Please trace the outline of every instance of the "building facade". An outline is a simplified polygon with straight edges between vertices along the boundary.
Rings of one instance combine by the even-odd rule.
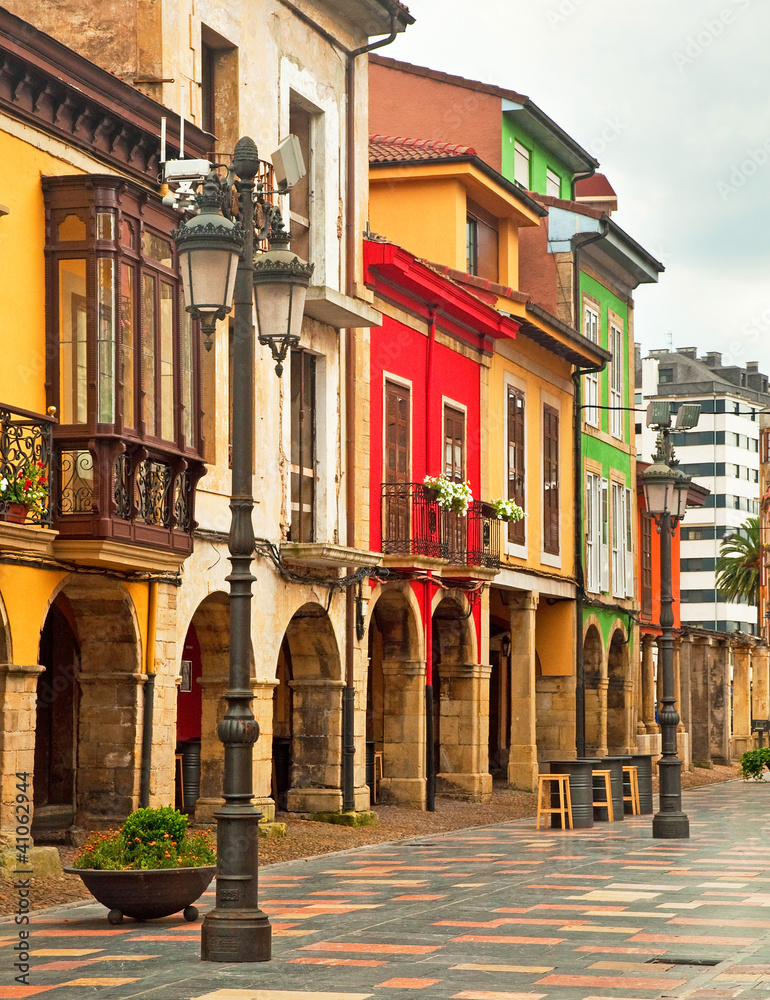
[[[698,359],[695,347],[673,351],[655,350],[642,360],[637,388],[642,406],[655,399],[670,400],[674,409],[684,402],[700,403],[701,413],[697,428],[672,434],[681,469],[711,492],[701,508],[689,510],[681,526],[681,592],[683,624],[723,632],[757,633],[758,610],[755,605],[723,602],[715,583],[716,562],[723,539],[760,512],[760,412],[770,401],[767,376],[759,372],[757,364],[750,362],[744,367],[722,365],[719,352],[711,352]],[[650,455],[654,446],[650,429],[638,426],[640,456]]]

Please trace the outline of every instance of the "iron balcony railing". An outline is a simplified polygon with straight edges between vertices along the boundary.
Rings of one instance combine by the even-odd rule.
[[[420,483],[384,483],[382,487],[382,552],[391,555],[419,555],[446,560],[456,565],[480,566],[497,570],[500,565],[500,522],[489,505],[479,501],[472,502],[465,516],[444,509],[439,505],[434,492]]]
[[[35,508],[27,510],[24,523],[50,527],[52,519],[52,507],[51,498],[55,485],[51,478],[52,431],[55,418],[0,403],[0,482],[5,484],[0,493],[0,520],[9,520],[13,515],[11,509],[14,500],[8,498],[9,488],[25,477],[25,473],[31,465],[45,476],[41,483],[45,496],[40,498]]]

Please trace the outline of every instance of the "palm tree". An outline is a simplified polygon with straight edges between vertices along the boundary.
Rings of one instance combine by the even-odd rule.
[[[759,611],[760,526],[759,517],[751,517],[732,534],[724,537],[716,563],[716,584],[723,600],[733,603],[746,603],[755,605]],[[761,623],[758,619],[758,634],[761,634]]]

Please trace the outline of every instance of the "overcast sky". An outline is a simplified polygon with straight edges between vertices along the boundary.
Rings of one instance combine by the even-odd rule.
[[[523,92],[597,158],[618,194],[619,209],[612,218],[667,267],[658,285],[640,286],[636,293],[635,337],[644,349],[668,346],[670,331],[675,347],[697,346],[699,351],[720,350],[736,364],[756,359],[765,373],[770,368],[770,0],[498,0],[407,0],[417,22],[381,54]]]

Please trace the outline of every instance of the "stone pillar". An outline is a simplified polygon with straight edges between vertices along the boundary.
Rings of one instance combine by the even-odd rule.
[[[380,786],[380,801],[384,803],[397,803],[424,809],[426,804],[426,729],[425,706],[425,662],[418,660],[388,660],[382,662],[384,683],[383,742],[383,774]]]
[[[679,711],[686,732],[691,736],[692,730],[692,705],[691,682],[691,657],[692,645],[690,637],[682,635],[679,641],[680,702]]]
[[[600,743],[596,750],[596,756],[607,756],[609,752],[608,747],[607,725],[608,723],[608,710],[607,706],[609,686],[609,678],[606,676],[602,676],[597,683],[597,696],[599,715],[599,735]]]
[[[770,648],[764,644],[756,646],[752,655],[752,719],[770,719]]]
[[[732,650],[733,656],[732,720],[732,734],[730,742],[730,753],[732,760],[738,760],[751,744],[750,685],[751,648],[747,645],[735,645]]]
[[[272,752],[273,730],[273,693],[279,681],[273,680],[260,682],[252,679],[251,686],[254,696],[252,709],[259,727],[259,738],[254,746],[253,759],[253,776],[254,804],[262,812],[264,820],[273,821],[275,817],[275,803],[272,797]]]
[[[339,812],[342,808],[341,771],[342,748],[341,711],[343,680],[313,677],[292,680],[288,683],[293,692],[292,747],[292,784],[287,794],[287,810],[294,812]],[[296,668],[299,657],[293,657],[293,664]]]
[[[680,720],[677,727],[677,754],[680,759],[685,770],[691,770],[690,736],[686,729],[681,709],[682,696],[681,669],[681,648],[683,644],[681,636],[674,638],[673,651],[674,693],[677,708],[680,714]]]
[[[492,780],[488,765],[489,725],[489,683],[491,665],[442,663],[438,667],[441,685],[439,731],[440,742],[437,781],[437,789],[445,794],[478,802],[488,801],[492,792]]]
[[[691,748],[693,763],[707,765],[711,762],[711,717],[709,704],[710,682],[710,663],[711,639],[701,636],[693,636],[690,641],[690,689],[692,718],[691,727]]]
[[[508,784],[528,792],[537,789],[538,773],[536,714],[536,613],[540,595],[537,591],[511,593],[510,602],[511,650],[510,657],[510,748],[508,766]]]
[[[147,676],[138,672],[120,671],[97,673],[80,672],[78,679],[81,690],[79,717],[76,826],[87,831],[97,823],[120,825],[131,812],[138,807],[139,797],[141,746],[141,693]]]
[[[366,782],[366,730],[367,708],[367,682],[369,666],[368,647],[368,634],[362,642],[357,642],[354,648],[354,738],[356,749],[354,760],[354,799],[356,811],[368,811],[371,805],[370,790]]]
[[[195,807],[195,823],[214,823],[213,814],[223,804],[224,754],[223,747],[218,735],[217,726],[225,714],[226,706],[224,696],[229,684],[228,675],[202,676],[197,680],[202,689],[201,737],[201,775],[200,794]]]
[[[10,875],[16,869],[33,869],[38,876],[62,873],[56,848],[34,847],[30,831],[33,811],[36,704],[37,681],[45,667],[38,665],[22,665],[1,663],[0,671],[0,875]],[[20,848],[27,847],[17,854],[17,837]],[[20,803],[17,796],[27,796]]]
[[[157,614],[155,624],[155,648],[154,661],[150,669],[155,675],[153,706],[153,725],[151,755],[150,790],[150,806],[157,807],[175,803],[175,760],[177,697],[179,677],[179,662],[177,658],[177,604],[178,588],[168,583],[158,582],[157,587]]]
[[[642,661],[641,665],[642,679],[642,716],[643,734],[655,734],[660,732],[660,728],[655,719],[656,692],[655,687],[655,666],[653,652],[655,637],[651,635],[645,635],[642,640]]]
[[[730,645],[728,639],[712,646],[709,669],[710,681],[709,701],[710,717],[710,746],[711,762],[726,766],[730,760]]]

